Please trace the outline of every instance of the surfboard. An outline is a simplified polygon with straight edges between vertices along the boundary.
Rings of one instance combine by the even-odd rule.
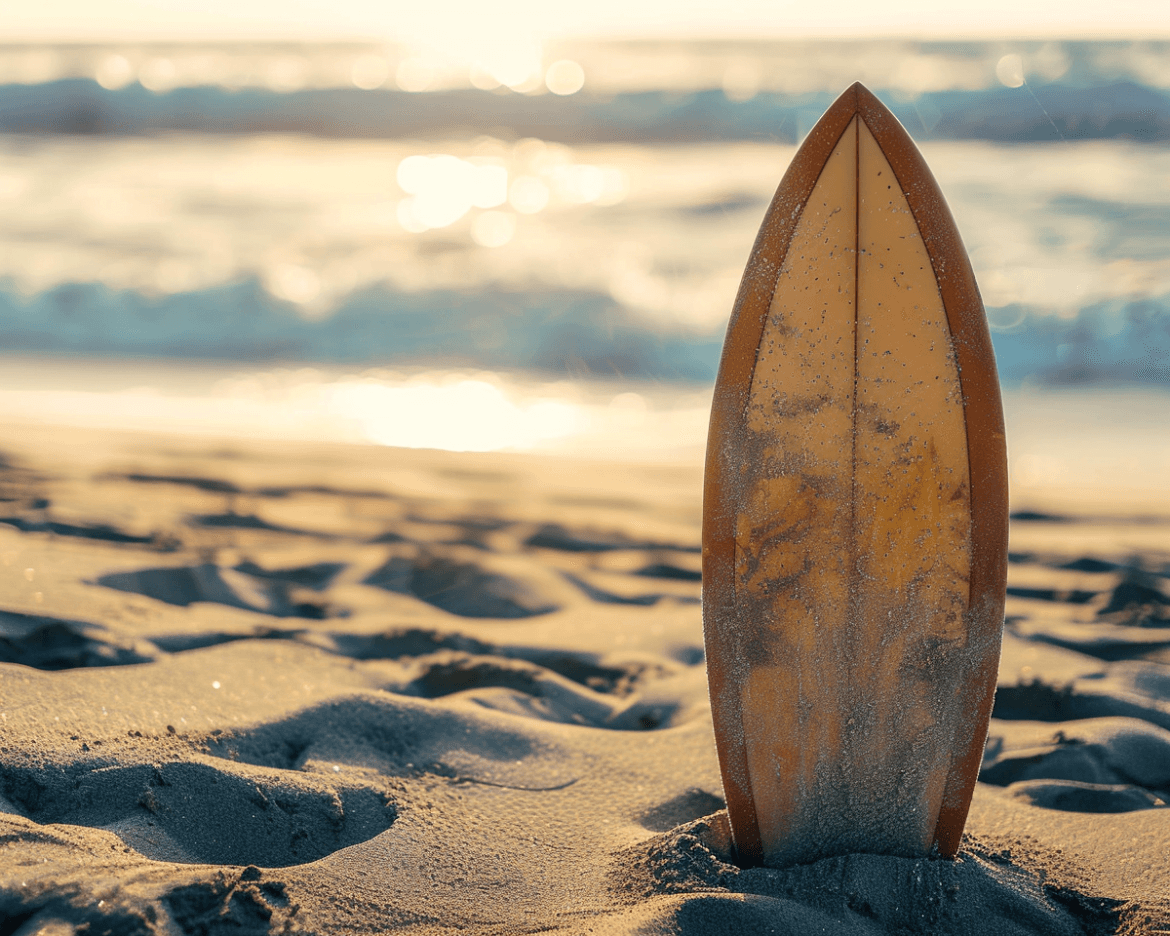
[[[709,685],[719,758],[735,849],[741,862],[780,866],[853,852],[956,855],[979,768],[992,706],[1002,632],[1007,550],[1007,470],[1002,408],[990,336],[971,265],[938,185],[906,131],[873,93],[855,83],[829,108],[797,151],[765,216],[746,268],[726,336],[712,408],[705,473],[703,533],[703,614]]]

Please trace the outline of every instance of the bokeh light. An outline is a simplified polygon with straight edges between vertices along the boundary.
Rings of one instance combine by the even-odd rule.
[[[128,84],[133,78],[133,69],[128,59],[120,54],[112,54],[103,58],[96,69],[95,79],[102,87],[108,90],[117,90]]]
[[[530,92],[543,86],[542,54],[540,42],[520,35],[505,34],[491,37],[482,44],[475,60],[475,68],[495,81],[497,86],[503,85],[520,92]]]
[[[545,76],[545,83],[549,91],[557,95],[565,96],[575,94],[583,88],[585,81],[585,73],[580,64],[573,60],[563,59],[555,62],[549,66]]]
[[[477,61],[471,64],[469,71],[469,80],[472,86],[480,90],[490,91],[501,87],[502,83],[489,68]]]
[[[265,278],[265,287],[276,297],[297,305],[307,305],[317,298],[320,292],[320,284],[319,277],[312,269],[296,264],[287,263],[278,265],[269,271]]]
[[[481,246],[490,248],[501,247],[509,243],[513,239],[516,229],[516,216],[508,212],[498,211],[485,211],[476,216],[472,223],[471,234],[473,241]]]
[[[405,228],[413,232],[449,226],[461,218],[473,207],[484,209],[494,208],[504,203],[508,196],[508,173],[503,166],[490,163],[478,164],[447,154],[409,156],[399,164],[396,176],[400,188],[412,197],[399,204],[399,218]]]
[[[436,77],[436,70],[433,63],[424,58],[418,57],[410,57],[400,62],[396,70],[395,79],[399,88],[404,91],[415,93],[427,90]]]
[[[139,69],[138,78],[143,87],[156,93],[164,93],[176,86],[176,69],[172,60],[164,57],[151,57]]]
[[[1017,88],[1022,86],[1025,81],[1023,63],[1020,55],[1013,53],[1001,56],[996,65],[996,76],[1003,85],[1009,88]]]
[[[370,54],[365,54],[355,60],[351,69],[351,79],[354,86],[363,90],[373,90],[383,86],[389,75],[389,64],[383,56]]]
[[[516,211],[522,214],[534,214],[540,212],[549,204],[549,189],[546,183],[538,177],[531,175],[521,175],[511,183],[508,193],[508,201]]]

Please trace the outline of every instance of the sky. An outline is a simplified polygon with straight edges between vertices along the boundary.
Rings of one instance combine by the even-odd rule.
[[[735,0],[537,0],[241,0],[0,0],[0,41],[308,39],[312,40],[351,39],[425,42],[438,45],[519,33],[536,37],[750,37],[869,36],[1015,38],[1170,38],[1170,4],[1162,0],[981,0],[829,0]]]

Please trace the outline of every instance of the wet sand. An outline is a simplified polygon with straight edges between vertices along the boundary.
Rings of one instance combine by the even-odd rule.
[[[455,933],[1157,933],[1170,927],[1170,521],[1109,516],[1095,491],[1094,512],[1016,509],[1004,650],[987,754],[958,860],[908,859],[858,854],[785,869],[738,868],[730,857],[707,698],[700,617],[700,466],[262,441],[211,441],[175,435],[96,432],[25,424],[5,428],[0,492],[0,933]]]

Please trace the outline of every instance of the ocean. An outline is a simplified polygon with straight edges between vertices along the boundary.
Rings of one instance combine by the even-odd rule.
[[[1134,509],[1159,498],[1170,447],[1170,43],[861,42],[564,43],[517,50],[495,62],[387,45],[0,46],[0,399],[7,418],[460,449],[671,457],[701,452],[711,385],[735,289],[764,210],[799,141],[839,91],[858,78],[883,98],[919,143],[956,216],[985,299],[1007,400],[1016,491],[1091,488],[1095,478],[1131,485]],[[1117,458],[1086,457],[1080,437],[1107,439]]]

